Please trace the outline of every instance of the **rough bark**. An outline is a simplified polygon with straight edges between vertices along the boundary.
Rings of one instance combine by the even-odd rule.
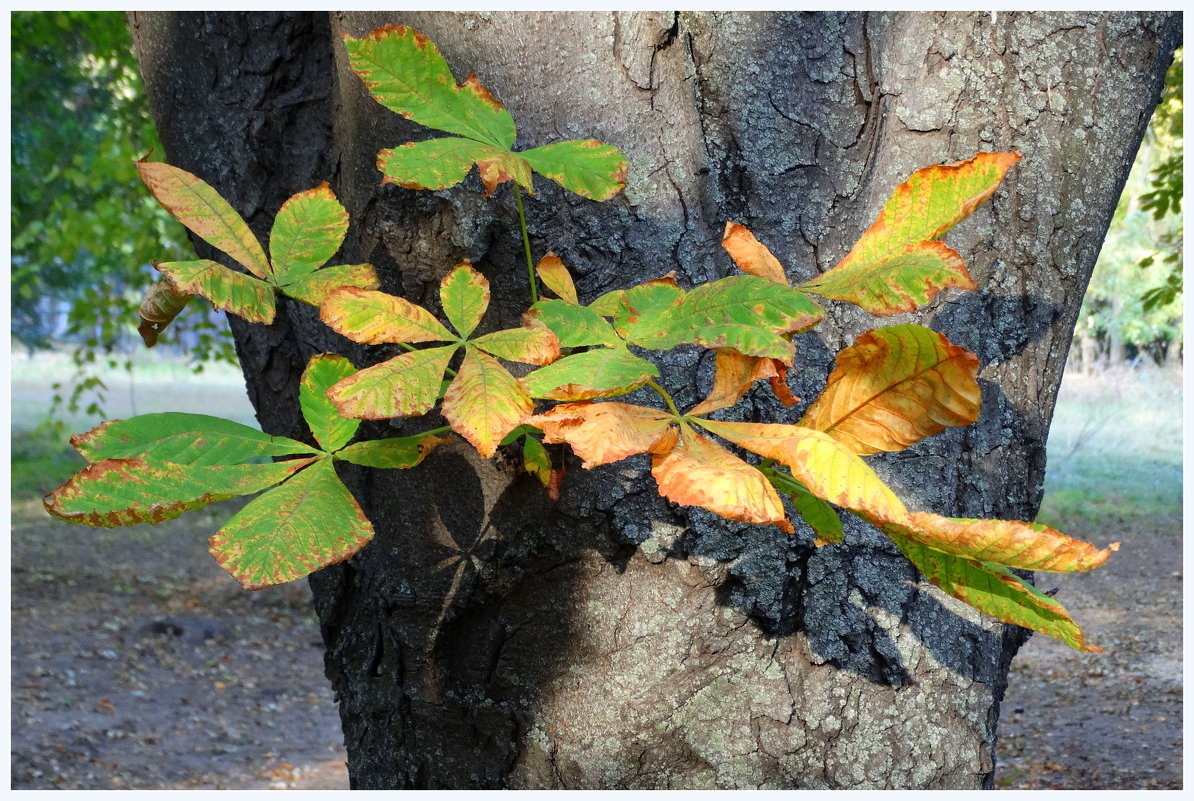
[[[595,205],[542,182],[528,210],[535,253],[554,249],[574,271],[583,300],[675,269],[686,286],[726,275],[733,269],[718,243],[726,219],[749,225],[800,281],[832,267],[874,217],[892,188],[916,168],[992,149],[1017,149],[1026,156],[994,198],[950,237],[981,287],[904,318],[930,325],[980,355],[984,401],[981,421],[875,462],[910,507],[969,516],[1032,519],[1041,499],[1047,429],[1082,294],[1181,29],[1177,14],[644,13],[162,14],[132,16],[142,67],[169,160],[220,188],[264,238],[272,214],[288,195],[328,179],[353,216],[344,258],[376,264],[387,290],[434,307],[438,279],[464,256],[493,281],[492,327],[510,323],[527,301],[516,218],[506,189],[485,200],[475,184],[435,194],[378,186],[376,151],[425,134],[377,105],[347,68],[339,34],[361,35],[383,23],[402,22],[426,31],[462,78],[470,69],[514,113],[521,148],[590,135],[618,145],[631,160],[630,184],[622,199]],[[572,460],[559,504],[514,470],[452,445],[413,471],[343,470],[378,532],[363,553],[310,579],[327,646],[327,672],[339,697],[353,787],[977,788],[991,786],[998,705],[1022,631],[995,623],[931,588],[880,534],[851,519],[845,545],[814,549],[808,530],[790,537],[668,504],[657,495],[641,459],[588,472]],[[285,300],[272,327],[232,322],[252,401],[267,432],[305,437],[295,401],[297,377],[310,354],[332,348],[362,366],[388,355],[349,344],[321,327],[312,309]],[[858,311],[835,305],[817,333],[800,337],[794,391],[809,401],[821,390],[836,351],[873,323]],[[710,354],[687,348],[663,358],[664,382],[682,405],[699,401],[711,373]],[[743,417],[797,419],[762,392],[748,395]],[[369,436],[425,430],[429,420],[364,425]]]

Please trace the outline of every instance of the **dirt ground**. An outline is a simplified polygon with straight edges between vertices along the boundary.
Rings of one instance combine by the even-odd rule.
[[[1104,567],[1085,575],[1037,574],[1037,585],[1044,589],[1058,588],[1057,597],[1083,627],[1088,639],[1105,649],[1103,654],[1080,654],[1048,638],[1035,635],[1015,658],[1001,714],[996,780],[1000,788],[1043,789],[1182,789],[1183,688],[1181,530],[1129,539],[1131,532],[1125,532],[1123,548]]]
[[[86,530],[50,519],[36,500],[14,500],[12,530],[12,785],[14,789],[346,789],[348,785],[337,711],[322,671],[322,648],[305,581],[250,594],[240,589],[206,552],[205,540],[232,511],[225,503],[160,526],[105,530]]]

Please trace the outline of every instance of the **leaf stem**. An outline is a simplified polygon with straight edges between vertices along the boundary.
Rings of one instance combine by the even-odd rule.
[[[680,417],[681,415],[671,396],[663,387],[653,380],[648,379],[646,385],[655,390],[663,399],[673,415]]]
[[[513,188],[527,263],[529,282],[531,293],[532,303],[538,303],[539,297],[532,253],[520,188],[516,182]]]

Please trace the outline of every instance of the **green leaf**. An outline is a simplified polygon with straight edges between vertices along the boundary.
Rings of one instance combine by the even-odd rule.
[[[523,463],[526,471],[537,478],[545,487],[550,483],[552,468],[551,458],[543,444],[533,437],[528,435],[524,438],[523,457]]]
[[[467,338],[473,331],[483,316],[490,302],[490,287],[486,278],[465,261],[452,270],[441,282],[440,295],[444,312],[460,336]]]
[[[350,68],[359,75],[376,100],[387,108],[424,126],[463,136],[507,150],[513,146],[516,136],[513,118],[471,74],[463,85],[457,85],[444,58],[434,44],[422,34],[406,26],[387,25],[360,39],[345,36]]]
[[[844,538],[842,522],[836,511],[831,505],[807,492],[791,492],[789,496],[798,513],[815,532],[818,545],[842,542]]]
[[[342,449],[335,454],[335,458],[362,466],[386,469],[403,469],[412,467],[418,464],[438,445],[448,442],[451,438],[425,434],[420,434],[412,436],[357,442]]]
[[[586,307],[596,312],[601,316],[609,318],[615,317],[618,313],[621,306],[621,302],[626,290],[620,289],[615,289],[600,296]]]
[[[813,327],[824,313],[804,292],[754,275],[740,275],[726,278],[697,287],[672,306],[642,313],[638,322],[620,330],[629,342],[646,348],[667,350],[686,342],[712,348],[729,347],[745,355],[778,359],[790,366],[795,349],[785,336]],[[631,289],[623,299],[624,308],[634,302]]]
[[[252,501],[211,538],[209,550],[223,568],[248,589],[257,589],[298,579],[329,565],[345,560],[361,549],[373,537],[373,528],[354,498],[336,475],[331,459],[322,459],[281,486]]]
[[[153,195],[166,210],[187,228],[210,244],[233,258],[258,278],[265,279],[272,275],[272,269],[260,244],[241,216],[209,185],[193,174],[164,163],[142,161],[135,164],[142,180]]]
[[[457,376],[444,396],[442,413],[453,429],[471,443],[484,459],[491,457],[504,436],[527,419],[533,410],[533,403],[516,379],[495,359],[473,347],[469,347]]]
[[[206,260],[154,263],[154,267],[169,278],[178,291],[201,295],[211,302],[215,307],[237,315],[250,322],[269,324],[273,322],[275,311],[275,290],[271,285],[250,276],[235,272],[214,261]]]
[[[124,420],[107,421],[84,433],[73,435],[69,442],[89,463],[108,459],[141,456],[156,450],[159,442],[181,435],[189,436],[194,440],[222,437],[242,440],[253,445],[254,452],[248,456],[278,456],[313,453],[311,447],[290,438],[270,436],[258,430],[227,419],[198,414],[168,412],[140,415]],[[179,450],[164,460],[179,464],[189,464],[191,460],[182,456],[183,451]],[[222,463],[229,464],[247,459],[230,452],[223,455]],[[170,447],[178,448],[179,440]],[[154,457],[159,462],[164,458]],[[157,452],[165,454],[167,449]]]
[[[556,182],[566,189],[582,196],[599,201],[611,199],[625,188],[629,163],[616,148],[593,139],[564,141],[525,151],[521,154],[535,171]]]
[[[1026,627],[1055,638],[1080,651],[1102,652],[1097,646],[1087,644],[1081,631],[1061,604],[1032,587],[1004,568],[936,551],[889,532],[896,545],[930,582],[948,594],[1001,621]]]
[[[581,400],[608,397],[627,393],[644,385],[649,379],[659,374],[655,365],[634,355],[623,345],[618,347],[597,349],[569,356],[531,373],[520,380],[531,397],[558,400]]]
[[[383,183],[393,183],[409,189],[439,190],[453,186],[464,180],[474,163],[478,166],[479,175],[489,195],[503,182],[511,179],[528,190],[532,188],[531,166],[520,154],[469,139],[450,137],[407,143],[396,148],[379,150],[377,165],[383,176]]]
[[[684,292],[670,275],[664,278],[652,280],[622,292],[619,297],[613,323],[618,333],[628,341],[635,341],[638,337],[651,338],[659,329],[660,322],[667,320],[667,313],[683,299]],[[602,296],[589,307],[595,307],[608,296]]]
[[[454,341],[459,339],[450,332],[427,310],[401,298],[381,292],[348,287],[331,292],[320,307],[321,320],[338,333],[356,342],[365,344],[410,343],[437,341]]]
[[[317,307],[321,306],[331,293],[338,289],[349,287],[371,290],[379,289],[380,282],[372,265],[368,264],[340,265],[325,267],[281,286],[282,291],[288,296]]]
[[[337,408],[327,396],[327,391],[340,381],[354,374],[356,370],[348,359],[336,354],[324,353],[311,358],[301,378],[299,388],[299,401],[303,416],[316,440],[326,452],[336,452],[353,438],[360,424],[359,420],[340,417]]]
[[[270,254],[278,285],[290,283],[311,273],[331,259],[340,248],[349,227],[349,215],[326,182],[317,188],[296,194],[285,202],[275,218],[269,240]]]
[[[274,485],[312,461],[310,458],[265,464],[182,465],[166,463],[152,463],[140,458],[112,458],[96,462],[78,473],[42,500],[46,508],[53,516],[65,521],[92,526],[112,527],[144,523],[158,523],[175,518],[188,510],[200,508],[214,502],[257,492]]]
[[[327,393],[343,417],[366,419],[382,419],[420,415],[431,409],[439,398],[442,376],[459,345],[450,345],[405,353],[380,364],[364,369],[334,385]]]
[[[577,347],[597,345],[616,345],[622,342],[611,324],[591,308],[572,304],[564,300],[542,300],[533,306],[529,314],[552,330],[558,338],[561,347]]]

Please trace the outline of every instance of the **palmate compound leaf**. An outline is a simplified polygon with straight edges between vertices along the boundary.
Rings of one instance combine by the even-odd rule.
[[[210,551],[220,565],[247,589],[257,589],[298,579],[326,566],[342,561],[360,550],[373,537],[373,528],[352,495],[336,475],[332,460],[325,458],[317,461],[281,486],[253,500],[224,525],[210,540]]]
[[[157,199],[188,228],[241,263],[250,274],[242,274],[211,260],[154,263],[168,280],[151,287],[142,304],[140,332],[148,347],[155,345],[158,336],[182,309],[183,295],[198,294],[209,300],[214,306],[253,322],[268,324],[274,320],[276,290],[317,307],[333,288],[347,286],[375,289],[379,283],[371,264],[344,265],[318,270],[339,248],[348,226],[347,214],[326,184],[293,196],[280,208],[271,233],[270,246],[276,265],[271,263],[242,217],[210,186],[192,174],[163,163],[141,161],[136,164],[145,183]]]
[[[825,297],[851,302],[878,316],[913,311],[929,302],[938,292],[951,287],[972,289],[976,287],[959,255],[938,240],[993,193],[1008,170],[1020,160],[1018,152],[981,153],[966,161],[920,169],[896,189],[873,224],[837,266],[802,286],[809,291]]]
[[[89,465],[42,500],[50,514],[65,521],[92,526],[114,527],[144,523],[158,523],[175,518],[188,510],[200,508],[214,502],[261,491],[278,483],[313,460],[309,458],[266,464],[181,465],[135,458],[108,458]]]
[[[447,331],[429,312],[406,301],[382,293],[346,289],[332,294],[321,308],[321,317],[329,326],[353,340],[369,344],[447,340],[454,344],[406,353],[341,380],[329,389],[328,396],[344,416],[372,420],[423,414],[432,408],[441,395],[441,379],[454,353],[463,345],[467,350],[461,368],[444,393],[443,415],[450,425],[488,459],[503,437],[527,417],[534,406],[517,380],[493,357],[533,364],[547,364],[559,356],[559,341],[548,327],[533,321],[527,326],[488,333],[468,343]],[[457,266],[441,283],[441,302],[451,322],[465,335],[471,333],[485,312],[489,301],[489,283],[466,262]]]
[[[274,273],[260,244],[242,217],[219,194],[215,189],[191,173],[161,162],[149,162],[143,159],[135,164],[142,180],[151,193],[166,210],[187,228],[213,246],[229,255],[259,279],[266,279]]]
[[[442,189],[455,185],[464,179],[475,162],[488,194],[509,179],[533,193],[532,169],[576,193],[599,201],[611,198],[624,188],[628,163],[614,147],[592,140],[569,140],[518,153],[511,151],[517,133],[510,113],[470,74],[464,83],[458,86],[442,54],[424,35],[403,25],[388,25],[360,39],[344,37],[350,65],[381,105],[422,125],[462,137],[423,141],[381,151],[377,162],[384,181],[415,189]]]
[[[967,426],[978,419],[982,394],[976,380],[979,360],[968,351],[951,343],[942,335],[923,326],[909,324],[872,330],[858,337],[854,344],[838,354],[836,365],[821,396],[809,407],[799,425],[825,432],[859,454],[901,450],[950,426]]]

